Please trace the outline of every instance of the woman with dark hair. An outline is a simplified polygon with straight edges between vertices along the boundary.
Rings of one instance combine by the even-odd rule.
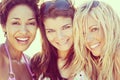
[[[76,56],[74,52],[73,43],[73,35],[72,31],[73,25],[73,20],[75,9],[71,3],[66,0],[56,0],[54,1],[48,1],[43,3],[40,8],[40,30],[42,38],[42,52],[39,53],[34,56],[31,61],[31,66],[34,73],[36,74],[37,78],[37,79],[42,80],[46,79],[55,80],[63,80],[74,79],[75,75],[76,75],[75,72],[77,73],[76,68],[77,70],[77,66],[75,65],[79,65],[77,59],[76,61]]]
[[[38,10],[37,1],[35,0],[3,0],[0,5],[0,22],[2,26],[2,28],[5,34],[6,39],[5,43],[1,44],[0,47],[0,80],[34,80],[33,75],[30,69],[29,65],[28,58],[23,52],[24,51],[28,48],[34,39],[36,34],[38,23]]]

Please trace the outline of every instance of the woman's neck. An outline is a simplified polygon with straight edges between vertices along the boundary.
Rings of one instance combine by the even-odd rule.
[[[20,61],[22,56],[22,52],[17,50],[11,46],[7,41],[5,44],[5,45],[8,50],[10,56],[12,60]]]
[[[70,69],[65,67],[66,62],[66,58],[65,60],[61,59],[58,59],[58,67],[61,77],[65,78],[67,79],[63,79],[66,80],[68,79],[66,78],[69,78],[71,74],[71,70]]]
[[[69,51],[58,51],[58,58],[63,60],[66,59],[68,52]]]

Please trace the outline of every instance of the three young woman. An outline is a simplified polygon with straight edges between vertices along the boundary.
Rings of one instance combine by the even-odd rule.
[[[38,20],[38,10],[35,0],[5,0],[1,2],[0,17],[0,21],[2,25],[3,30],[5,33],[6,38],[6,42],[0,46],[0,80],[12,80],[10,79],[17,80],[29,80],[33,79],[32,77],[32,73],[28,65],[27,57],[22,52],[27,49],[33,40],[34,40],[37,28],[38,21],[40,22],[40,28],[42,39],[42,52],[38,53],[32,58],[31,63],[32,71],[34,72],[38,79],[63,80],[76,79],[81,80],[81,78],[84,80],[119,80],[120,72],[120,57],[119,53],[120,43],[120,34],[119,29],[120,23],[120,19],[110,6],[100,1],[93,1],[87,2],[79,7],[76,12],[74,16],[75,9],[67,0],[63,0],[49,1],[43,3],[40,8],[40,19]],[[73,16],[75,21],[73,23]]]

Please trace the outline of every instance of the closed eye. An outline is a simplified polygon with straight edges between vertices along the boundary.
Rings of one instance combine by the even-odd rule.
[[[48,29],[47,28],[46,33],[52,33],[56,31],[52,29]]]
[[[62,29],[64,30],[68,29],[72,27],[71,25],[65,25],[65,27],[64,25]]]
[[[12,22],[12,25],[20,25],[20,23],[18,22]]]
[[[35,26],[37,24],[34,22],[30,22],[32,23],[28,23],[28,25],[32,25]]]

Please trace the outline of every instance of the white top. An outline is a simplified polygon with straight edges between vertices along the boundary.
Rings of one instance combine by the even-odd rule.
[[[85,75],[84,71],[79,72],[81,73],[77,73],[73,80],[88,80],[87,76]],[[50,80],[50,78],[46,77],[42,80]],[[39,79],[37,80],[41,80],[41,79],[43,75],[40,75]]]
[[[88,78],[84,72],[84,71],[79,72],[81,73],[77,73],[77,74],[74,78],[74,80],[88,80]]]

